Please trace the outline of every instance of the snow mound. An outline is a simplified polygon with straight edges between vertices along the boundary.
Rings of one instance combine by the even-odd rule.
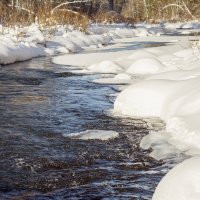
[[[185,152],[187,154],[191,155],[200,154],[200,129],[199,124],[200,116],[200,112],[198,112],[198,113],[190,115],[188,115],[184,117],[176,117],[170,118],[167,122],[166,130],[170,136],[170,138],[167,142],[171,144],[174,146],[178,149]]]
[[[102,78],[94,80],[93,82],[103,84],[113,84],[117,85],[124,84],[129,84],[131,81],[132,80],[130,76],[124,73],[121,73],[116,75],[112,78]]]
[[[161,159],[160,153],[158,150],[158,145],[161,148],[167,148],[170,153],[166,153],[166,157],[170,154],[176,153],[181,151],[189,155],[195,155],[200,154],[200,129],[199,125],[200,115],[200,95],[199,78],[193,78],[193,79],[178,81],[168,81],[168,83],[163,80],[156,80],[160,82],[158,87],[162,88],[165,95],[161,96],[159,100],[153,100],[149,102],[149,100],[154,99],[151,95],[155,96],[154,92],[157,91],[161,95],[154,82],[153,85],[145,86],[145,91],[147,91],[147,88],[151,88],[153,92],[150,93],[149,98],[146,96],[144,97],[148,98],[146,101],[141,99],[139,103],[139,99],[135,102],[132,100],[135,106],[130,107],[131,99],[129,99],[126,103],[127,108],[124,104],[121,107],[116,104],[116,109],[119,108],[121,112],[126,109],[126,110],[131,109],[135,111],[133,113],[129,112],[132,115],[136,113],[136,107],[140,105],[142,109],[143,108],[153,109],[151,114],[159,117],[166,121],[166,130],[155,134],[150,134],[150,137],[147,136],[147,139],[144,146],[144,141],[141,142],[141,147],[145,149],[148,145],[153,148],[152,156],[157,159]],[[140,109],[140,116],[151,113],[146,113],[145,110]],[[166,134],[165,140],[159,136]],[[171,89],[164,87],[162,85],[163,83],[166,87],[171,85]],[[120,101],[125,102],[122,96]],[[157,109],[157,113],[156,113],[154,109]],[[155,138],[156,142],[152,142]],[[117,99],[121,96],[119,95]],[[138,94],[134,94],[135,96]]]
[[[69,137],[73,139],[90,140],[97,139],[102,140],[106,140],[113,139],[119,136],[119,133],[115,132],[116,131],[100,130],[87,130],[85,131],[79,132],[79,133],[63,134],[64,137]]]
[[[120,66],[115,63],[116,62],[110,61],[103,61],[97,64],[94,64],[88,67],[88,71],[89,70],[93,72],[102,73],[116,73],[120,70],[121,70]]]
[[[45,49],[42,47],[33,43],[21,42],[17,44],[11,41],[12,40],[7,40],[5,44],[2,40],[0,43],[0,64],[8,64],[20,61],[24,61],[32,58],[35,57],[45,56],[46,54]]]
[[[163,69],[164,69],[165,66],[157,59],[153,58],[145,58],[137,60],[127,69],[129,70],[125,71],[130,74],[144,75],[147,74],[153,74],[157,73]]]
[[[46,47],[49,48],[57,50],[57,51],[62,53],[73,52],[73,53],[78,52],[82,50],[81,46],[80,46],[77,44],[75,44],[71,41],[66,39],[66,38],[59,37],[55,37],[51,39],[46,42]],[[63,52],[64,47],[66,52]]]
[[[144,50],[139,50],[135,52],[129,56],[127,57],[130,59],[134,60],[146,58],[155,58],[155,54],[154,54],[150,52],[148,52]]]
[[[170,138],[170,135],[165,132],[167,131],[162,131],[156,132],[152,131],[141,140],[140,147],[144,149],[147,149],[152,148],[152,152],[149,155],[158,160],[168,158],[166,157],[171,157],[180,152],[177,148],[170,144],[168,142]]]
[[[114,104],[114,112],[120,114],[135,117],[133,116],[144,117],[161,117],[162,111],[166,102],[166,100],[170,93],[173,92],[172,89],[174,85],[173,82],[166,80],[144,80],[130,86],[119,94]]]
[[[149,80],[157,79],[164,80],[186,80],[199,77],[200,75],[200,71],[196,70],[175,70],[176,68],[172,71],[170,71],[159,73],[158,73],[147,78]]]
[[[161,181],[157,187],[153,196],[152,200],[199,200],[200,198],[200,159],[199,157],[196,157],[189,159],[181,163],[175,167],[169,172],[167,174]]]
[[[125,28],[124,29],[120,28],[117,28],[117,29],[109,31],[109,32],[108,34],[114,38],[120,39],[118,38],[128,38],[132,37],[136,35],[134,30],[133,29],[129,29]]]
[[[183,49],[185,50],[181,50],[174,53],[175,56],[183,58],[187,58],[193,56],[194,56],[194,52],[193,49]]]
[[[25,28],[23,31],[25,34],[25,38],[19,38],[22,39],[24,41],[28,42],[39,43],[41,44],[45,42],[45,38],[43,34],[39,28],[36,24],[32,24],[31,26]]]
[[[144,28],[137,28],[135,31],[135,35],[139,37],[145,37],[153,35],[149,32],[148,33],[148,29]]]
[[[114,78],[114,79],[125,80],[131,80],[131,78],[128,74],[122,73],[117,74]]]
[[[200,88],[199,84],[200,78],[195,78],[187,79],[186,75],[181,73],[186,79],[184,80],[148,80],[144,80],[130,86],[119,94],[114,104],[114,113],[135,117],[158,117],[166,121],[166,130],[155,134],[151,134],[141,141],[141,147],[144,148],[152,147],[153,151],[151,154],[154,158],[159,159],[166,157],[181,151],[189,155],[193,155],[200,154],[200,129],[199,125],[200,117]],[[189,71],[194,75],[196,71]],[[192,74],[188,73],[188,77]],[[165,133],[165,136],[161,135]]]

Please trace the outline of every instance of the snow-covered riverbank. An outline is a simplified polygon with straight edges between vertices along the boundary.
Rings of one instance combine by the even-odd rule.
[[[190,42],[187,37],[167,36],[160,37],[142,38],[140,37],[132,39],[125,39],[123,45],[124,50],[121,52],[122,44],[117,43],[112,47],[114,51],[110,51],[108,47],[104,47],[104,52],[100,53],[87,53],[75,55],[59,56],[54,58],[53,62],[57,64],[78,66],[83,68],[84,72],[91,73],[113,73],[108,77],[99,79],[94,81],[100,83],[123,84],[128,84],[128,86],[122,87],[122,91],[117,97],[114,104],[114,114],[135,117],[158,117],[166,122],[166,130],[159,132],[153,132],[142,140],[141,147],[145,149],[152,147],[154,149],[151,155],[157,159],[162,159],[180,151],[190,155],[198,153],[200,148],[198,138],[200,134],[198,126],[198,116],[200,116],[198,111],[199,99],[198,93],[200,90],[199,84],[200,76],[199,63],[200,65],[198,48],[189,48]],[[165,46],[136,50],[129,50],[131,41],[145,43],[156,40],[158,42],[169,43]]]
[[[92,25],[86,34],[66,26],[60,26],[49,29],[45,29],[35,25],[24,28],[7,29],[2,27],[0,38],[0,64],[7,64],[26,60],[35,57],[56,55],[61,53],[66,55],[58,56],[52,59],[54,63],[62,65],[71,65],[81,68],[78,72],[87,73],[96,73],[107,74],[100,79],[93,81],[103,84],[109,84],[124,85],[119,87],[120,92],[116,98],[114,105],[113,114],[132,117],[160,117],[166,124],[166,128],[158,132],[152,132],[141,140],[141,148],[146,149],[152,148],[151,156],[157,159],[162,159],[183,153],[190,156],[199,156],[200,152],[200,127],[198,121],[200,117],[200,59],[200,52],[197,44],[193,43],[199,38],[195,36],[183,36],[197,31],[200,26],[197,22],[195,23],[164,24],[158,25],[137,24],[136,29],[130,28],[126,28],[122,25],[115,25],[111,26],[101,25]],[[164,200],[163,195],[163,190],[167,191],[165,185],[169,185],[179,174],[174,170],[172,179],[163,179],[164,183],[156,191],[154,198],[157,200]],[[187,171],[192,170],[198,174],[198,168],[194,168],[194,165],[198,164],[200,157],[189,161],[189,167],[186,162]],[[170,195],[165,198],[166,200],[183,198],[184,194],[180,195],[177,193],[169,191]],[[187,199],[199,199],[200,195],[190,190],[192,194]],[[198,189],[198,180],[194,183],[190,174],[191,186]],[[81,51],[82,50],[87,50],[79,54],[68,54]],[[98,52],[90,53],[90,50],[94,50],[98,48]],[[156,47],[147,48],[149,44]],[[92,133],[92,139],[96,135]],[[178,32],[180,36],[175,36]],[[194,30],[187,29],[192,27]],[[113,45],[105,46],[110,43]],[[180,187],[184,188],[185,184]],[[180,176],[184,176],[184,172]],[[180,189],[180,193],[184,191]]]
[[[52,61],[57,64],[61,64],[78,66],[83,68],[85,72],[96,73],[113,73],[108,77],[95,80],[95,82],[117,84],[122,83],[130,85],[123,90],[118,96],[114,104],[114,114],[136,117],[159,117],[166,122],[166,134],[161,133],[161,135],[167,135],[166,141],[170,146],[165,145],[166,151],[160,151],[155,143],[155,140],[151,141],[151,138],[161,138],[160,133],[154,133],[143,139],[141,146],[146,149],[152,145],[155,151],[152,152],[152,156],[158,159],[163,158],[172,154],[174,149],[175,154],[179,150],[183,151],[188,154],[192,154],[195,146],[195,148],[200,148],[196,138],[192,141],[187,141],[187,135],[189,136],[190,130],[195,129],[196,123],[193,123],[192,127],[186,125],[190,120],[189,116],[196,115],[198,110],[198,92],[200,89],[198,85],[200,75],[199,64],[199,51],[197,47],[189,48],[191,43],[187,37],[173,36],[164,36],[160,37],[154,37],[148,38],[144,37],[140,37],[132,39],[124,39],[128,45],[117,43],[112,47],[114,51],[110,51],[108,46],[103,48],[104,52],[100,53],[87,53],[75,55],[66,55],[55,57]],[[133,46],[137,42],[146,43],[152,41],[156,41],[162,43],[169,43],[165,46],[136,50],[129,50],[131,41]],[[179,146],[179,137],[183,145]],[[182,128],[186,131],[183,137]],[[122,51],[122,45],[124,49]]]
[[[110,73],[110,75],[94,81],[100,83],[125,84],[127,85],[119,88],[120,92],[115,100],[113,114],[134,117],[158,117],[166,122],[166,128],[158,132],[152,132],[141,140],[141,148],[146,149],[152,148],[151,156],[157,159],[162,159],[183,153],[190,156],[195,156],[200,154],[200,127],[198,121],[200,117],[200,63],[199,59],[200,55],[199,49],[197,44],[193,45],[197,37],[179,36],[156,36],[152,37],[136,37],[133,39],[125,39],[123,43],[116,42],[111,51],[108,47],[103,47],[104,52],[98,53],[87,53],[76,55],[64,56],[60,56],[53,59],[56,64],[71,65],[82,67],[83,72],[92,73]],[[167,44],[166,46],[135,50],[130,48],[139,43],[147,43],[154,41]],[[184,194],[177,194],[173,192],[165,198],[168,199],[178,199],[179,195],[183,198]],[[200,194],[194,193],[184,199],[200,199]],[[158,186],[157,194],[153,198],[163,200],[162,193]],[[195,161],[192,165],[192,159],[186,170],[194,169]],[[174,177],[166,183],[168,184],[179,176],[179,173],[174,173]],[[188,34],[191,30],[185,30],[181,33]],[[198,183],[192,181],[192,186],[196,187]],[[186,27],[191,27],[192,25],[187,24]],[[169,23],[166,27],[172,27]],[[192,180],[192,176],[190,176],[189,180]],[[180,187],[184,188],[185,184]],[[184,189],[179,191],[184,192]],[[179,24],[178,27],[183,26]],[[198,161],[200,158],[196,158]]]
[[[35,24],[31,26],[27,27],[22,27],[8,28],[0,26],[0,64],[9,64],[14,62],[27,60],[35,57],[56,55],[62,53],[62,54],[78,52],[89,47],[101,48],[103,44],[104,46],[110,43],[115,39],[136,37],[143,36],[158,36],[162,34],[168,33],[172,33],[179,32],[174,28],[181,27],[185,28],[190,27],[198,28],[199,24],[198,23],[182,24],[170,25],[172,24],[164,24],[153,25],[143,24],[137,24],[135,27],[137,28],[127,28],[124,24],[104,25],[99,25],[91,24],[88,30],[88,33],[84,33],[74,29],[69,26],[63,26],[49,27],[45,28]],[[185,34],[188,32],[182,32]]]

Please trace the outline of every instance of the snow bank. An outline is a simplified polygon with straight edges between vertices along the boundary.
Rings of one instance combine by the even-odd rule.
[[[5,33],[1,35],[0,48],[1,46],[0,55],[0,64],[7,64],[19,61],[22,61],[30,59],[34,57],[44,56],[61,53],[68,53],[73,52],[73,53],[81,51],[85,47],[93,45],[107,45],[113,38],[108,35],[88,35],[79,31],[72,30],[66,29],[60,26],[56,27],[59,29],[53,29],[54,34],[50,34],[51,30],[51,26],[48,31],[44,29],[42,32],[40,27],[36,24],[27,27],[21,28],[17,27],[14,29],[5,29]]]
[[[81,132],[77,133],[65,134],[63,134],[64,137],[68,137],[73,139],[90,140],[97,139],[102,140],[106,140],[113,139],[119,136],[119,133],[115,132],[116,131],[100,130],[88,130]]]
[[[99,65],[101,62],[106,61],[112,62],[112,61],[121,67],[123,67],[120,62],[117,61],[118,58],[122,56],[126,56],[130,54],[130,51],[125,49],[124,51],[113,51],[114,50],[118,48],[118,47],[117,43],[116,46],[114,45],[106,47],[102,47],[102,50],[106,50],[100,53],[99,52],[95,53],[85,53],[73,54],[57,56],[52,59],[52,62],[56,64],[64,65],[68,65],[73,66],[87,68],[92,65],[95,66]],[[131,63],[133,62],[131,59]],[[112,50],[111,52],[110,49]]]
[[[166,129],[157,133],[153,132],[141,140],[141,147],[145,149],[152,148],[151,156],[157,159],[162,159],[173,155],[182,152],[188,155],[193,155],[200,154],[200,129],[199,125],[200,115],[200,77],[199,60],[194,55],[192,49],[187,49],[175,51],[170,53],[170,47],[163,47],[160,52],[153,49],[148,52],[147,49],[144,53],[140,50],[124,59],[133,60],[133,64],[126,68],[129,69],[121,68],[133,78],[137,77],[135,81],[129,82],[130,86],[121,91],[114,102],[114,114],[132,117],[158,117],[166,122]],[[166,59],[171,57],[171,60]],[[142,58],[142,52],[144,56]]]
[[[42,54],[42,56],[51,54],[63,53],[78,52],[83,49],[92,46],[100,47],[108,44],[112,41],[116,39],[129,38],[136,37],[159,36],[166,33],[170,33],[177,32],[177,29],[196,29],[200,28],[200,22],[190,22],[186,23],[179,23],[173,24],[167,23],[163,24],[151,25],[143,23],[144,24],[136,24],[134,28],[127,27],[123,24],[104,25],[102,24],[96,25],[92,24],[89,28],[88,33],[86,34],[79,31],[75,30],[70,26],[59,26],[46,28],[40,27],[36,23],[28,27],[15,27],[14,29],[1,26],[2,31],[1,41],[8,39],[15,43],[16,46],[23,46],[23,48],[18,48],[18,55],[16,59],[11,59],[7,57],[16,57],[15,47],[6,44],[4,45],[10,49],[14,48],[13,49],[14,54],[12,56],[12,51],[9,51],[9,54],[0,55],[0,57],[4,57],[3,61],[0,60],[0,64],[7,64],[13,62],[20,61],[34,57],[41,56],[41,47],[36,45],[40,44],[45,48],[46,54]],[[26,52],[28,52],[29,56],[23,56],[23,49],[26,48]],[[36,48],[32,48],[36,46],[38,53],[36,53]],[[189,30],[188,33],[193,32]],[[6,58],[8,61],[4,62]]]
[[[164,65],[157,59],[155,58],[142,58],[137,60],[130,66],[126,72],[130,74],[142,75],[149,74],[153,74],[157,73],[162,70],[163,67],[164,69]]]
[[[195,48],[189,48],[188,39],[184,36],[185,40],[177,37],[170,40],[174,43],[169,46],[163,47],[152,48],[144,50],[131,51],[125,44],[116,46],[112,49],[105,49],[109,52],[88,54],[79,56],[80,60],[76,61],[74,56],[64,57],[58,57],[53,61],[59,64],[78,64],[93,73],[112,73],[108,76],[94,81],[99,83],[128,84],[130,86],[124,85],[117,88],[120,92],[116,98],[111,98],[111,101],[115,100],[114,105],[114,114],[135,117],[159,117],[166,123],[166,127],[161,131],[152,131],[142,139],[140,146],[144,149],[152,148],[151,156],[157,159],[164,159],[167,157],[172,157],[177,154],[182,153],[189,155],[200,155],[200,128],[199,124],[200,118],[200,62],[198,58],[199,51]],[[193,200],[200,199],[199,180],[199,176],[200,158],[194,158],[184,162],[173,169],[161,182],[157,188],[152,200]],[[185,24],[181,23],[176,25],[170,24],[165,24],[152,26],[145,24],[138,24],[136,30],[114,30],[114,28],[110,31],[100,28],[98,31],[102,34],[107,34],[112,38],[130,37],[142,35],[145,36],[160,35],[164,33],[184,32],[178,28],[184,29],[197,28],[200,23],[189,23]],[[73,138],[85,138],[97,139],[102,131],[97,130],[97,132],[88,131],[70,135]],[[158,41],[163,41],[161,37],[157,37]],[[169,41],[169,37],[166,37],[167,41]]]
[[[14,29],[10,28],[3,27],[4,31],[1,36],[1,40],[0,44],[1,48],[0,55],[0,64],[7,64],[19,61],[23,61],[34,57],[50,55],[61,53],[66,53],[64,54],[79,52],[85,48],[93,46],[97,48],[103,45],[107,45],[115,39],[124,38],[130,38],[136,36],[151,36],[156,34],[149,31],[148,28],[144,27],[136,29],[132,28],[128,28],[123,25],[119,26],[97,26],[89,29],[89,33],[83,33],[72,28],[68,26],[60,26],[45,28],[41,27],[36,24],[34,24],[28,27],[15,27]]]
[[[163,107],[166,101],[167,95],[171,92],[174,84],[169,81],[151,80],[153,81],[142,81],[137,83],[130,86],[119,94],[114,104],[114,111],[118,114],[129,116],[146,117],[160,117],[162,112]]]
[[[200,198],[200,159],[199,157],[195,157],[185,161],[178,165],[169,172],[161,181],[157,187],[152,199],[153,200],[199,200]]]
[[[157,144],[163,143],[163,145],[170,144],[173,148],[175,154],[177,151],[177,149],[183,151],[188,154],[192,154],[193,151],[197,153],[196,149],[198,149],[198,153],[200,153],[200,129],[199,125],[200,115],[200,77],[196,78],[186,78],[186,80],[144,80],[130,86],[119,94],[114,104],[114,111],[119,114],[131,116],[144,117],[159,117],[165,121],[166,121],[166,134],[168,135],[165,139],[165,143],[161,141],[157,140]],[[160,157],[156,155],[157,145],[150,140],[149,139],[149,144],[155,150],[153,154],[156,158]],[[165,155],[168,156],[168,153]],[[190,72],[188,75],[190,76]],[[164,134],[163,132],[160,134]]]
[[[38,43],[42,44],[45,43],[45,37],[44,35],[37,25],[33,24],[31,26],[23,28],[22,30],[19,30],[19,34],[20,32],[24,35],[20,37],[20,33],[19,36],[20,38],[19,39],[23,41],[29,42]]]
[[[23,61],[36,57],[44,56],[48,54],[47,53],[43,47],[32,43],[25,42],[21,42],[17,43],[17,44],[10,40],[6,40],[6,42],[2,41],[0,41],[0,64],[8,64],[13,63],[19,61]]]
[[[200,22],[196,21],[192,21],[190,22],[186,22],[172,23],[168,23],[168,22],[162,25],[166,28],[169,29],[200,29]]]
[[[94,80],[93,82],[103,84],[116,84],[118,85],[127,84],[131,83],[132,79],[131,76],[127,75],[129,74],[122,73],[120,73],[114,76],[115,77],[106,78],[102,78]]]
[[[84,70],[91,73],[110,73],[109,77],[104,77],[93,82],[106,84],[126,84],[122,86],[118,86],[118,90],[121,91],[114,102],[114,114],[135,117],[158,117],[166,122],[166,129],[161,132],[152,133],[141,142],[141,147],[146,149],[147,147],[153,149],[151,155],[158,160],[172,155],[181,152],[192,155],[200,153],[200,138],[199,140],[200,131],[198,127],[198,121],[200,114],[200,85],[200,77],[199,60],[194,54],[194,49],[188,48],[188,37],[173,37],[171,45],[167,46],[136,50],[131,50],[129,45],[133,45],[133,39],[129,40],[123,40],[124,44],[117,43],[110,47],[100,47],[106,52],[88,53],[84,53],[77,55],[59,56],[53,59],[56,64],[73,65],[83,67]],[[155,39],[164,42],[169,41],[169,37],[160,36]],[[143,28],[147,30],[154,27],[150,26],[142,25],[138,29]],[[144,43],[150,40],[143,38]],[[101,30],[103,34],[108,34],[108,29],[106,33]],[[160,26],[155,26],[158,31]],[[126,33],[128,38],[129,30]],[[180,42],[184,47],[180,47]],[[142,40],[139,37],[137,41]]]
[[[61,37],[56,36],[46,41],[46,47],[52,49],[53,49],[60,53],[68,53],[70,52],[75,53],[80,51],[83,50],[81,46],[72,42],[72,41],[66,39],[62,37]]]
[[[143,41],[149,43],[149,38],[145,40],[146,36],[155,36],[151,41],[169,41],[169,37],[156,37],[170,30],[167,29],[176,30],[181,24],[173,27],[168,24],[157,25],[137,24],[136,29],[126,28],[123,26],[93,26],[89,33],[84,33],[62,26],[54,28],[51,34],[47,32],[51,30],[44,29],[42,30],[36,24],[29,27],[14,29],[1,36],[0,45],[0,64],[6,64],[29,59],[33,57],[44,56],[51,54],[77,52],[89,47],[99,47],[106,52],[96,53],[83,53],[78,56],[72,55],[59,56],[53,59],[53,62],[57,64],[72,65],[84,67],[85,71],[93,73],[110,73],[112,76],[95,81],[101,83],[124,84],[130,84],[130,87],[124,86],[118,89],[123,91],[118,95],[114,104],[114,112],[123,115],[127,115],[133,117],[159,117],[166,122],[166,130],[159,135],[152,134],[141,146],[146,148],[146,146],[153,147],[152,155],[158,158],[170,155],[174,152],[184,151],[188,154],[197,153],[200,147],[198,121],[200,113],[199,101],[200,97],[200,89],[199,85],[200,77],[199,62],[194,53],[198,54],[198,51],[190,48],[183,48],[176,44],[180,42],[178,37],[173,38],[173,45],[165,47],[152,48],[144,50],[130,50],[130,45],[133,45],[133,40],[122,41],[125,43],[116,42],[111,48],[102,46],[107,44],[117,38],[134,37],[134,41],[140,41],[141,39],[134,36],[144,35]],[[165,152],[158,151],[158,145],[165,147]],[[197,22],[190,27],[197,27]],[[152,138],[153,136],[157,137],[156,142]],[[162,134],[166,135],[163,140]]]
[[[120,66],[118,66],[115,62],[111,61],[103,61],[98,64],[94,64],[88,67],[88,70],[93,72],[104,73],[116,73],[121,69]]]
[[[138,60],[142,58],[154,58],[155,56],[156,55],[152,53],[145,50],[137,50],[137,51],[133,53],[129,56],[127,57],[130,59],[134,60]]]

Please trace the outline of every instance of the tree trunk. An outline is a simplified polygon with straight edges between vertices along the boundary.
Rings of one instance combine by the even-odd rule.
[[[148,15],[148,11],[147,4],[146,0],[143,0],[145,11],[146,20],[148,20],[149,16]]]
[[[108,0],[108,2],[109,10],[113,10],[114,8],[114,0]]]

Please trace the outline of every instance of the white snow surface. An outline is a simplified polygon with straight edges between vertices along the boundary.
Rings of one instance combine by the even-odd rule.
[[[168,23],[153,25],[146,24],[144,23],[140,24],[136,24],[135,27],[128,27],[123,24],[113,24],[109,25],[101,24],[91,24],[88,30],[88,33],[84,33],[80,31],[72,29],[74,28],[66,25],[64,26],[58,26],[45,28],[37,24],[33,24],[28,27],[18,27],[10,28],[0,26],[0,64],[6,64],[13,63],[19,61],[23,61],[34,57],[54,55],[60,53],[65,54],[78,52],[91,47],[97,48],[101,48],[106,45],[116,40],[126,38],[148,37],[159,36],[165,33],[171,33],[175,32],[184,33],[184,28],[190,28],[194,30],[200,28],[200,23],[194,22],[190,22],[186,23],[178,23],[174,24]],[[97,60],[97,63],[104,60]],[[192,32],[187,30],[188,33]],[[95,64],[94,62],[89,64]]]
[[[65,54],[78,52],[89,47],[99,48],[104,45],[108,45],[111,41],[118,39],[125,38],[130,38],[138,36],[153,36],[158,34],[158,30],[156,33],[151,30],[155,28],[142,27],[136,28],[127,27],[123,24],[119,25],[96,25],[92,24],[89,28],[88,33],[84,33],[80,31],[74,29],[70,26],[58,26],[46,28],[41,27],[37,24],[33,24],[28,27],[19,27],[9,28],[1,26],[0,29],[0,64],[9,64],[14,62],[27,60],[35,57],[53,55],[61,53]],[[159,34],[165,33],[159,28]],[[155,27],[156,31],[158,28]]]
[[[161,181],[157,187],[152,199],[153,200],[199,200],[200,198],[200,157],[193,157],[193,158],[186,160],[183,162],[179,164],[169,172],[167,174]]]
[[[5,40],[0,40],[0,64],[8,64],[13,63],[19,61],[23,61],[36,57],[44,56],[46,55],[48,51],[45,50],[45,48],[39,45],[32,43],[24,42],[20,42],[16,43],[9,39]]]
[[[164,66],[158,59],[154,58],[142,58],[138,59],[128,68],[127,73],[131,74],[140,75],[149,74],[153,74],[157,73],[162,70],[162,69]]]
[[[93,139],[106,140],[113,139],[119,136],[119,133],[115,132],[117,131],[101,130],[88,130],[84,131],[76,133],[67,134],[63,134],[63,136],[68,137],[73,139],[88,140],[95,140]]]
[[[21,28],[17,27],[14,29],[4,27],[5,30],[0,34],[0,64],[8,64],[13,63],[18,61],[22,61],[30,59],[34,57],[54,55],[61,53],[73,53],[78,52],[89,46],[93,45],[97,47],[101,45],[106,45],[110,43],[113,38],[107,34],[98,35],[92,34],[88,34],[75,30],[71,30],[66,27],[61,26],[53,27],[49,27],[49,29],[43,29],[37,24],[30,25],[32,26]]]

